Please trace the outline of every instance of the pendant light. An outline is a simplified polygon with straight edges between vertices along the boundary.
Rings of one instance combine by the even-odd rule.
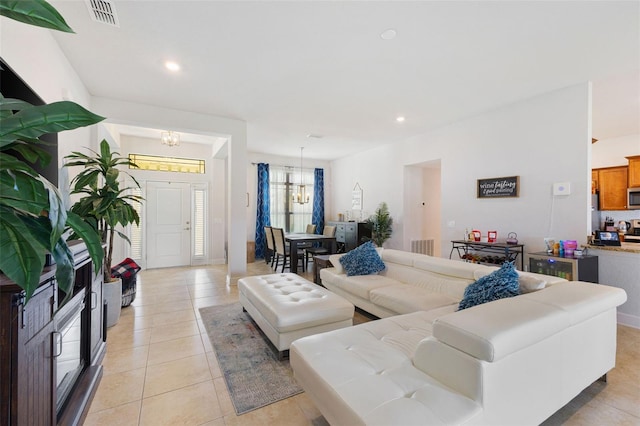
[[[180,134],[172,131],[167,131],[165,132],[161,132],[161,143],[165,145],[167,145],[171,147],[180,145]]]
[[[298,189],[296,193],[292,194],[292,201],[296,203],[304,204],[309,203],[310,195],[306,193],[306,187],[303,183],[303,168],[302,170],[303,162],[303,151],[304,147],[301,147],[300,174],[300,184],[298,185]]]

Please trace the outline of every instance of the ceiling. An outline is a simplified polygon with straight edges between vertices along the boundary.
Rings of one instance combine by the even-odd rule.
[[[593,137],[603,139],[640,133],[640,2],[590,1],[529,2],[525,1],[385,1],[381,2],[349,1],[113,1],[119,22],[119,28],[92,21],[84,0],[53,0],[54,4],[77,34],[56,33],[54,37],[92,95],[238,119],[248,122],[248,150],[295,157],[301,145],[305,147],[305,157],[330,160],[382,144],[396,143],[414,135],[523,99],[586,81],[593,81]],[[162,66],[167,59],[179,62],[182,70],[173,74]],[[389,41],[382,38],[381,32],[393,28],[398,35]],[[400,114],[406,118],[401,124],[395,120]],[[322,138],[307,138],[310,133]]]

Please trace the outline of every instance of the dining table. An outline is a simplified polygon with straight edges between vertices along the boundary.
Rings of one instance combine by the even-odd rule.
[[[298,246],[302,243],[313,243],[318,242],[322,243],[324,247],[328,249],[330,253],[335,253],[336,249],[336,236],[328,236],[320,234],[296,233],[287,233],[284,240],[290,244],[290,271],[297,273],[298,260]]]

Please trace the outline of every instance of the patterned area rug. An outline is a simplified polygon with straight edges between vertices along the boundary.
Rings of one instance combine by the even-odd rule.
[[[220,367],[225,379],[236,413],[239,415],[301,393],[302,389],[295,380],[288,360],[278,361],[275,349],[247,313],[242,311],[241,303],[200,308],[200,312],[211,343],[215,350]]]

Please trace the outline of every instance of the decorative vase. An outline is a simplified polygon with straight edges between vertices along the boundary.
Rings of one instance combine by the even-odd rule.
[[[103,287],[104,293],[104,297],[107,302],[107,312],[106,310],[107,319],[106,323],[107,327],[112,327],[119,321],[122,305],[122,282],[119,278],[114,281],[104,283]]]

